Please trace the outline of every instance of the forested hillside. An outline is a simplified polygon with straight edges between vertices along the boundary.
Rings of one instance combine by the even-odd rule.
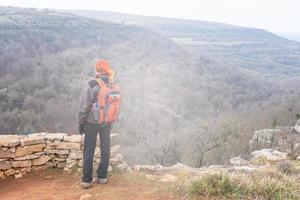
[[[289,74],[300,73],[300,43],[285,39],[267,31],[260,29],[241,27],[228,24],[214,22],[191,20],[169,18],[141,16],[105,11],[66,10],[63,11],[73,13],[77,15],[110,22],[129,24],[133,24],[147,28],[173,40],[180,44],[191,47],[199,53],[203,54],[207,57],[221,61],[230,63],[248,69],[257,71],[268,74]]]
[[[251,67],[255,59],[246,55],[234,57],[236,52],[242,52],[238,46],[233,47],[220,55],[218,49],[209,51],[201,46],[193,48],[170,39],[163,34],[140,26],[100,21],[63,13],[59,13],[49,10],[43,10],[0,7],[0,133],[27,133],[40,131],[77,133],[77,116],[80,93],[88,86],[87,81],[93,76],[95,61],[99,58],[108,59],[112,67],[117,73],[117,79],[122,88],[123,97],[121,118],[114,128],[120,133],[123,153],[129,163],[160,163],[166,165],[182,162],[197,167],[205,164],[222,163],[235,154],[247,154],[246,143],[254,130],[267,126],[294,123],[294,115],[300,111],[300,92],[298,88],[300,82],[299,69],[299,47],[297,43],[286,45],[285,40],[269,35],[274,40],[285,46],[288,58],[289,66],[281,65],[283,73],[276,70],[266,73],[257,66]],[[271,64],[264,69],[278,68],[272,52],[255,55]],[[248,32],[249,37],[256,38],[255,34]]]

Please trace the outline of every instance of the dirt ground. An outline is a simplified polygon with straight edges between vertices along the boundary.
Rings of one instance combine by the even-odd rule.
[[[171,200],[184,199],[184,197],[177,192],[176,184],[168,183],[162,183],[145,179],[145,175],[141,173],[110,174],[109,183],[105,185],[99,185],[95,184],[92,188],[85,190],[80,188],[80,175],[66,174],[60,171],[47,171],[28,175],[17,180],[12,178],[0,182],[0,200],[79,200],[82,195],[89,194],[92,196],[88,200],[148,200],[152,199],[159,200]]]

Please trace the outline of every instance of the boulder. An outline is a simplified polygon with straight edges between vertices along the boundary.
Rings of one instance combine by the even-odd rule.
[[[31,145],[44,143],[45,142],[44,137],[40,136],[34,136],[28,137],[29,136],[25,137],[21,137],[20,140],[21,146],[26,146]]]
[[[15,156],[15,155],[12,149],[10,148],[1,148],[0,146],[0,158],[3,158],[1,159],[6,158],[14,158]]]
[[[19,136],[17,135],[0,135],[0,148],[1,146],[8,147],[13,147],[19,145],[20,141],[19,140]]]
[[[12,168],[12,166],[10,162],[8,161],[0,161],[0,170],[7,170]]]
[[[296,132],[299,133],[300,133],[300,119],[299,119],[296,124],[295,127]]]
[[[83,140],[83,136],[81,135],[72,135],[70,136],[64,136],[63,140],[66,142],[77,143],[81,143]]]
[[[24,157],[24,156],[33,154],[35,152],[39,152],[44,150],[42,149],[44,149],[46,145],[44,144],[35,144],[37,145],[33,145],[21,147],[17,147],[15,154],[16,157]]]
[[[22,168],[31,167],[32,163],[31,164],[31,160],[26,160],[24,161],[11,161],[12,167],[15,168]]]
[[[287,153],[280,152],[276,150],[272,149],[261,149],[263,150],[258,150],[251,153],[252,159],[250,160],[264,159],[268,161],[276,161],[287,160]]]
[[[280,129],[263,129],[255,132],[251,140],[250,139],[250,144],[262,144],[267,146],[265,147],[272,147],[272,144],[274,135],[275,135],[282,132],[282,130]]]
[[[36,159],[32,160],[32,164],[33,166],[37,166],[42,165],[48,162],[51,158],[50,157],[46,155],[42,155],[42,156]]]
[[[296,143],[300,143],[300,134],[296,133],[293,128],[285,127],[280,127],[282,128],[272,129],[263,129],[255,132],[252,138],[249,142],[250,146],[252,150],[263,149],[275,149],[281,151],[290,151]]]

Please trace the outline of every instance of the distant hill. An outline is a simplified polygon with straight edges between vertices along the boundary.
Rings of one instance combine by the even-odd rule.
[[[203,39],[208,40],[216,40],[220,41],[227,40],[241,40],[266,41],[279,40],[284,41],[284,39],[277,36],[269,32],[259,29],[249,28],[236,26],[222,23],[205,21],[170,18],[147,16],[134,15],[122,13],[107,11],[76,10],[62,10],[62,11],[86,17],[97,19],[103,21],[118,23],[137,25],[147,27],[153,30],[169,37],[198,37],[203,36]]]
[[[195,166],[225,162],[234,155],[247,153],[248,138],[252,131],[267,126],[294,123],[294,115],[300,110],[299,71],[299,44],[279,37],[262,30],[237,27],[224,24],[171,19],[140,17],[150,25],[139,25],[135,22],[115,23],[108,20],[102,21],[68,13],[49,10],[15,8],[11,7],[0,7],[0,133],[26,133],[44,131],[77,133],[77,114],[80,95],[88,85],[87,81],[93,76],[96,58],[107,58],[117,73],[117,79],[120,83],[123,97],[122,110],[119,123],[115,124],[114,129],[119,132],[124,156],[129,163],[159,163],[168,165],[180,162]]]
[[[279,33],[277,34],[284,38],[295,41],[300,42],[300,33]]]
[[[68,12],[78,15],[95,19],[126,24],[133,24],[145,27],[169,38],[178,43],[190,46],[196,49],[201,53],[213,59],[216,57],[230,63],[237,64],[242,67],[248,69],[253,69],[262,73],[275,74],[299,74],[300,70],[300,44],[283,38],[261,29],[248,28],[213,22],[190,20],[156,17],[150,17],[126,14],[114,12],[102,11],[68,10],[63,11]]]

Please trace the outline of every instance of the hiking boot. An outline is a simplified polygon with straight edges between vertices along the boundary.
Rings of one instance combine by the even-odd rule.
[[[83,189],[87,189],[92,187],[92,182],[89,183],[83,182],[82,181],[81,185]]]
[[[108,183],[108,179],[106,178],[100,178],[96,177],[95,179],[94,177],[94,182],[98,184],[104,184]]]

